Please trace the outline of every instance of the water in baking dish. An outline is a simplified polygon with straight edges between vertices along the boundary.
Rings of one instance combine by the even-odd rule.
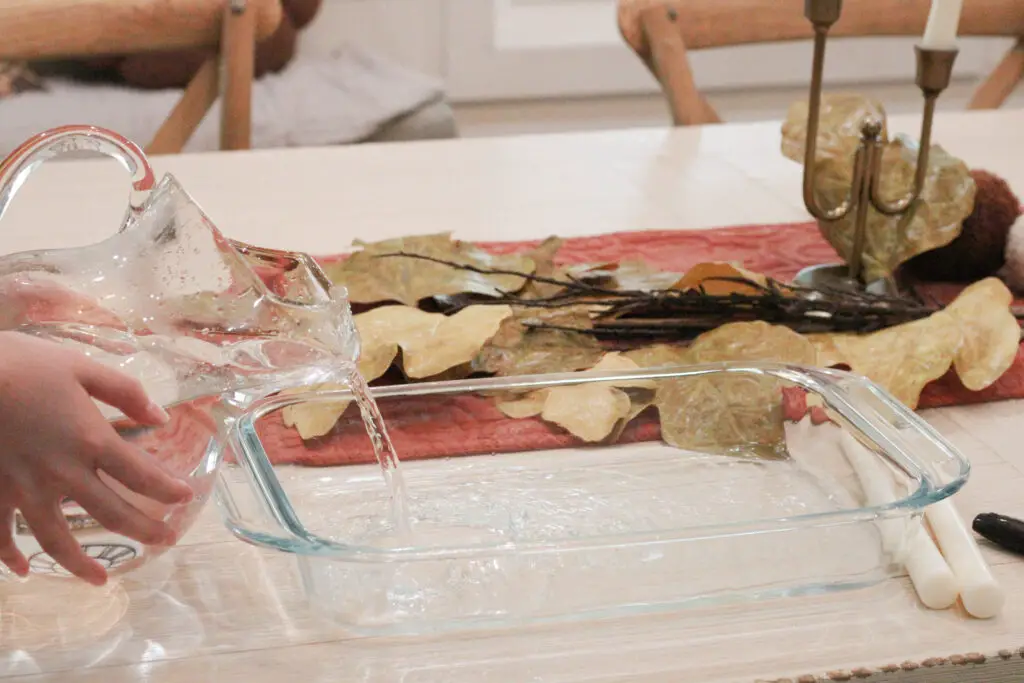
[[[325,474],[308,470],[278,468],[291,501],[302,501],[299,513],[310,532],[354,547],[358,560],[304,558],[307,582],[321,606],[351,622],[373,625],[423,619],[506,618],[600,611],[603,604],[655,605],[741,592],[784,592],[791,587],[821,590],[844,583],[871,582],[889,569],[874,525],[825,523],[798,528],[787,519],[859,507],[857,490],[840,458],[765,460],[688,453],[655,442],[607,448],[448,459],[404,464],[408,529],[397,529],[378,475],[371,468],[351,467]],[[748,532],[737,535],[732,525],[750,525]]]

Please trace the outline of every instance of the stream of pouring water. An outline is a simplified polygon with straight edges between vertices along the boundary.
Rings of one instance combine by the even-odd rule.
[[[398,456],[388,435],[385,423],[376,402],[373,398],[368,384],[356,368],[349,373],[348,383],[359,408],[361,416],[390,494],[391,506],[391,513],[396,530],[400,535],[405,536],[411,533],[409,516],[407,506],[405,486]]]

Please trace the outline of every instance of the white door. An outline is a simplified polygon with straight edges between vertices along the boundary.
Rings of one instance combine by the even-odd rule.
[[[656,83],[618,34],[616,19],[616,0],[445,0],[443,70],[452,101],[483,101],[509,99],[641,93],[656,91]],[[811,53],[809,42],[696,51],[691,57],[696,79],[701,88],[709,91],[734,88],[798,86],[808,83]],[[912,81],[914,70],[913,39],[886,39],[832,40],[826,67],[827,84],[832,85]],[[986,72],[994,63],[1002,47],[991,42],[965,41],[956,69],[959,76],[975,77]]]

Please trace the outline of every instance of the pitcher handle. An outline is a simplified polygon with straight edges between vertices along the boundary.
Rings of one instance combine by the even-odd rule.
[[[14,196],[31,173],[46,160],[77,151],[89,151],[106,155],[116,159],[132,176],[132,189],[126,221],[141,210],[149,193],[155,185],[155,175],[142,149],[137,145],[119,134],[104,128],[86,125],[71,125],[51,129],[32,137],[16,149],[0,163],[0,220],[3,217]]]

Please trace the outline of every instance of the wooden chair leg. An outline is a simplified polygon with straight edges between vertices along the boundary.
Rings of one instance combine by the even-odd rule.
[[[151,155],[180,153],[218,97],[219,77],[217,59],[209,59],[202,65],[185,90],[182,97],[146,148],[146,154]]]
[[[244,150],[251,148],[251,129],[252,89],[254,73],[256,25],[254,12],[246,8],[246,0],[230,0],[224,19],[221,50],[222,86],[221,135],[220,140],[222,150]]]
[[[992,73],[975,92],[967,108],[974,110],[999,108],[1011,94],[1016,87],[1024,78],[1024,37],[1021,37]]]
[[[643,11],[640,18],[651,52],[651,67],[668,100],[674,124],[680,126],[720,123],[721,119],[697,88],[687,56],[687,50],[675,22],[675,12],[670,8],[658,6]]]

